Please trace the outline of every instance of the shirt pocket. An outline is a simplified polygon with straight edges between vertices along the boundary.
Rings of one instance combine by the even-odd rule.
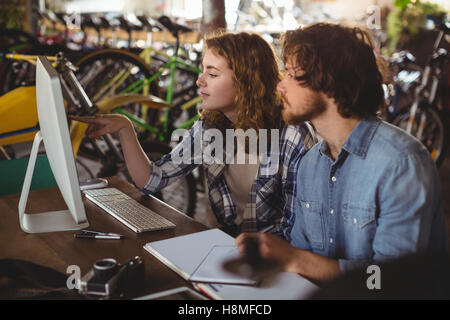
[[[376,229],[376,211],[374,207],[366,204],[348,203],[344,203],[342,209],[342,213],[345,238],[345,246],[347,254],[347,258],[356,258],[360,259],[372,256],[372,244]]]
[[[323,251],[325,248],[325,227],[324,220],[321,203],[315,201],[299,200],[299,206],[303,214],[304,226],[305,233],[312,248]]]

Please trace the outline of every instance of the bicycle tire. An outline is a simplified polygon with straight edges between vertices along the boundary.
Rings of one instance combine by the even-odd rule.
[[[87,72],[94,70],[93,65],[100,66],[99,70],[106,71],[117,71],[113,69],[117,66],[119,72],[121,71],[120,67],[127,67],[134,69],[132,75],[137,77],[126,79],[121,85],[108,94],[116,94],[131,82],[143,78],[148,78],[153,74],[151,69],[144,61],[134,54],[125,50],[117,49],[102,49],[90,53],[82,57],[73,64],[78,68],[77,76],[86,93],[91,99],[94,104],[99,100],[92,99],[99,87],[104,83],[103,80],[108,81],[111,79],[110,75],[101,73],[93,74],[91,79],[85,78]],[[100,177],[118,175],[131,182],[131,178],[127,170],[123,159],[118,159],[114,152],[106,145],[100,146],[102,152],[98,153],[93,142],[85,137],[80,147],[79,156],[84,157],[98,163],[99,166],[93,163],[90,164],[96,168],[95,173],[95,177]],[[142,107],[139,103],[123,107],[129,112],[142,118]],[[152,109],[148,109],[148,113],[144,120],[149,123],[154,122],[157,116],[157,110]],[[144,141],[147,137],[149,132],[136,127],[137,134],[140,141]],[[158,88],[155,82],[150,88],[150,93],[154,95],[157,94]],[[117,135],[112,135],[113,141],[117,146]]]
[[[118,94],[130,84],[138,80],[150,78],[155,72],[147,63],[134,53],[121,49],[101,49],[90,53],[82,57],[74,63],[78,69],[77,76],[85,89],[87,94],[92,100],[94,104],[100,98],[105,96],[101,95],[96,99],[92,98],[98,93],[99,88],[105,81],[109,81],[112,77],[113,68],[116,63],[127,66],[135,78],[128,77],[123,83],[108,94]],[[93,73],[93,66],[103,61],[109,63],[105,68],[103,73],[93,75],[90,81],[86,78],[87,72]],[[147,114],[144,120],[149,124],[153,124],[157,118],[158,112],[153,109],[148,109]],[[149,85],[149,93],[159,97],[159,90],[156,80]],[[143,112],[142,105],[134,104],[134,114],[141,116]]]
[[[197,114],[197,107],[192,107],[186,110],[182,110],[180,107],[194,98],[198,97],[198,87],[196,84],[199,74],[195,71],[178,64],[175,66],[174,76],[175,80],[173,84],[172,91],[171,106],[168,112],[167,120],[163,120],[159,125],[163,132],[163,137],[162,141],[166,143],[170,142],[170,137],[173,130],[184,124],[184,122],[190,119]],[[161,96],[168,100],[168,95],[167,97],[171,77],[170,73],[163,73],[158,79]],[[165,57],[156,54],[152,55],[152,59],[150,64],[154,70],[160,70],[169,60]],[[191,61],[191,66],[196,66],[196,63]]]
[[[448,147],[448,133],[449,133],[447,125],[441,112],[429,107],[420,107],[417,112],[411,134],[417,138],[419,123],[422,114],[425,113],[426,119],[426,123],[424,126],[424,135],[420,140],[428,149],[437,167],[441,165],[446,155]],[[397,117],[393,120],[393,124],[405,130],[407,125],[411,110],[407,109],[400,112]]]
[[[187,175],[153,195],[175,208],[191,217],[194,217],[197,198],[196,180],[191,172]],[[142,145],[143,150],[146,153],[150,160],[155,161],[162,157],[162,156],[171,152],[170,146],[164,143],[154,141],[150,141]],[[180,196],[178,200],[174,196]]]

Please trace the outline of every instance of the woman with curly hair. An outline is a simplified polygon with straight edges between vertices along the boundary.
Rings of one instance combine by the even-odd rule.
[[[314,144],[307,125],[293,126],[284,126],[282,118],[282,101],[276,89],[281,77],[276,56],[271,46],[259,35],[244,32],[236,34],[219,32],[208,36],[205,40],[205,51],[202,63],[202,73],[197,82],[203,100],[201,116],[177,146],[171,152],[155,162],[150,161],[138,142],[131,121],[120,115],[100,115],[93,117],[72,118],[89,123],[88,136],[93,140],[107,133],[118,132],[128,170],[136,186],[145,194],[155,193],[193,170],[201,164],[207,178],[208,194],[212,210],[218,222],[228,234],[236,235],[244,231],[269,231],[276,234],[290,234],[286,227],[294,212],[295,174],[298,162],[307,149]],[[212,145],[214,150],[213,161],[205,161],[204,153]],[[226,145],[226,159],[222,158],[217,150]],[[248,132],[255,133],[259,151],[255,153],[255,141]],[[194,145],[201,141],[200,149]],[[230,140],[233,147],[228,149]],[[238,147],[233,143],[238,139]]]

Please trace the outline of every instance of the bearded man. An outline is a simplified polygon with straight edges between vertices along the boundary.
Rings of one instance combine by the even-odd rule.
[[[294,125],[309,121],[323,140],[314,146],[302,159],[298,167],[295,213],[289,224],[290,243],[280,238],[266,234],[241,234],[235,242],[243,255],[246,237],[257,237],[259,241],[259,250],[262,257],[278,261],[285,271],[294,272],[318,282],[330,279],[354,269],[376,264],[411,253],[435,251],[443,252],[446,248],[445,223],[442,206],[442,197],[436,168],[427,149],[416,139],[402,130],[377,118],[376,114],[383,102],[382,77],[377,66],[375,55],[366,34],[359,29],[322,23],[286,32],[282,39],[282,54],[286,74],[277,87],[284,97],[283,117],[287,123]]]

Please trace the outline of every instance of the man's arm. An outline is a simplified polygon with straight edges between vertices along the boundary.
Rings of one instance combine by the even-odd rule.
[[[441,192],[437,172],[431,158],[426,149],[416,153],[410,152],[407,157],[400,159],[390,166],[390,170],[383,179],[384,183],[380,188],[380,212],[377,221],[377,230],[373,241],[374,263],[423,250],[439,250],[445,242],[445,229],[439,221],[443,222]]]
[[[335,278],[341,274],[339,266],[338,260],[333,259],[313,253],[309,251],[296,248],[292,246],[284,240],[271,234],[263,233],[258,233],[252,234],[248,233],[244,233],[236,238],[236,244],[241,254],[244,255],[244,240],[248,237],[257,237],[259,242],[259,250],[262,257],[266,259],[271,259],[277,261],[281,266],[283,271],[297,273],[305,277],[314,281],[321,282]]]
[[[438,176],[433,162],[427,150],[409,151],[407,155],[393,161],[381,180],[382,182],[379,187],[379,210],[376,220],[376,229],[371,246],[372,255],[365,260],[353,260],[339,259],[340,268],[343,273],[372,264],[380,264],[391,259],[396,259],[405,255],[417,253],[421,251],[437,251],[442,252],[445,248],[445,222],[442,210],[441,194]]]

